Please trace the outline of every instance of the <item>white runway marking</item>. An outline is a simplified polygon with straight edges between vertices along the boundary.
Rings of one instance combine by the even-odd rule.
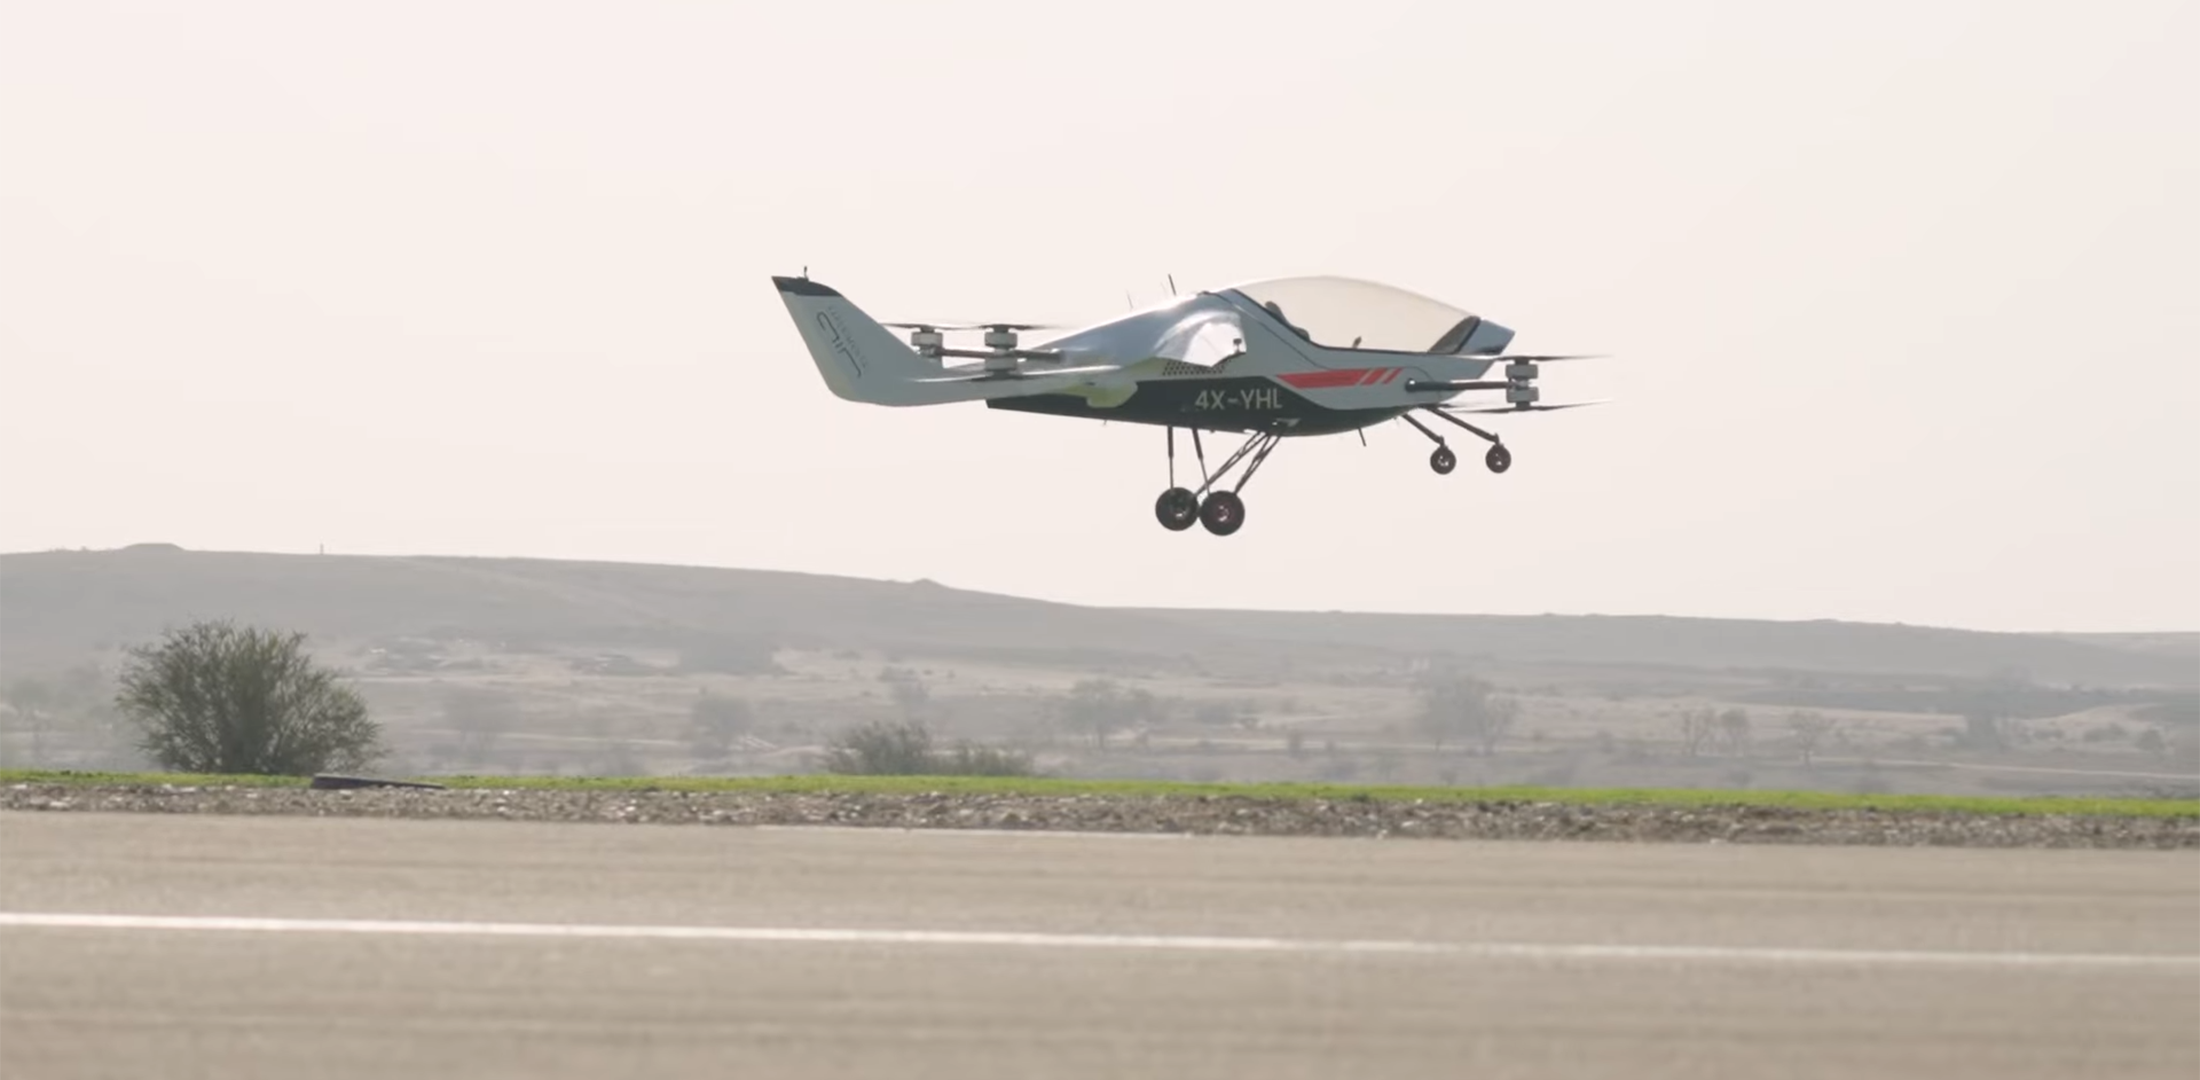
[[[1323,940],[1247,937],[861,929],[513,923],[45,913],[0,913],[0,927],[65,929],[509,937],[587,939],[732,941],[740,942],[1153,950],[1322,954],[1388,954],[1558,961],[1644,961],[1810,965],[1922,965],[2009,967],[2200,967],[2200,955],[2165,955],[2016,952],[1869,950],[1728,946]]]
[[[942,839],[951,837],[1060,839],[1082,842],[1105,840],[1141,841],[1199,841],[1210,837],[1190,832],[1091,832],[1069,829],[1046,829],[905,826],[792,825],[762,824],[747,827],[756,832],[781,832],[808,835],[824,833],[839,833],[875,836],[883,833],[924,834],[927,839]]]

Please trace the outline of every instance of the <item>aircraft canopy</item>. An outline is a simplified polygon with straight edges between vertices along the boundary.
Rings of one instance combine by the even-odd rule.
[[[1332,348],[1356,348],[1411,352],[1457,352],[1479,319],[1469,312],[1402,288],[1335,275],[1269,279],[1236,285],[1223,292],[1235,292],[1280,316],[1315,343]]]

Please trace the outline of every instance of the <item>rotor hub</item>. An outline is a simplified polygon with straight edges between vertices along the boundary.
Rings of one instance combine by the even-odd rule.
[[[1505,392],[1507,402],[1516,407],[1528,407],[1537,402],[1540,396],[1538,388],[1532,384],[1539,372],[1539,366],[1531,361],[1515,361],[1507,364],[1505,371],[1507,385]]]

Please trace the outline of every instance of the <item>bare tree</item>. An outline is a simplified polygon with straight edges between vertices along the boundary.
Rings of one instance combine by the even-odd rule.
[[[1116,731],[1155,717],[1157,710],[1151,694],[1143,690],[1127,690],[1112,679],[1087,678],[1073,685],[1063,706],[1063,719],[1070,729],[1093,737],[1096,749],[1106,750],[1108,736]]]
[[[1684,710],[1678,717],[1683,755],[1689,757],[1698,756],[1717,730],[1717,713],[1709,708]]]
[[[53,689],[45,680],[33,677],[23,677],[12,681],[6,693],[6,701],[31,737],[30,762],[34,767],[45,764],[45,739],[52,722],[52,708],[55,697]]]
[[[1718,719],[1719,738],[1725,752],[1732,756],[1745,757],[1749,756],[1752,732],[1751,718],[1746,710],[1738,707],[1732,707],[1720,713]]]
[[[1803,764],[1807,767],[1812,763],[1813,756],[1823,740],[1831,735],[1837,726],[1837,722],[1813,711],[1799,711],[1790,714],[1787,724],[1794,735],[1797,748]]]
[[[1493,755],[1499,742],[1511,733],[1516,725],[1520,712],[1518,700],[1514,697],[1493,695],[1486,698],[1482,722],[1475,734],[1479,742],[1482,753],[1486,756]]]
[[[1454,674],[1427,676],[1419,685],[1421,705],[1415,724],[1439,751],[1449,742],[1472,742],[1485,754],[1493,753],[1496,746],[1515,724],[1519,710],[1515,699],[1496,695],[1490,683],[1470,675]]]

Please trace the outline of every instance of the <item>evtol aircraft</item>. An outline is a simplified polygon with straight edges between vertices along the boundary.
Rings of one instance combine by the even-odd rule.
[[[1277,278],[1186,294],[1024,348],[1019,331],[1062,328],[1030,323],[946,324],[877,321],[835,289],[801,274],[772,278],[827,387],[845,401],[900,407],[983,401],[989,408],[1166,427],[1170,486],[1156,499],[1154,514],[1163,527],[1179,532],[1197,522],[1215,535],[1230,536],[1244,524],[1244,487],[1281,439],[1350,433],[1401,418],[1435,443],[1428,465],[1438,474],[1450,474],[1458,461],[1443,435],[1418,417],[1441,420],[1488,443],[1483,462],[1493,474],[1508,470],[1512,455],[1498,435],[1460,418],[1460,413],[1518,413],[1570,408],[1599,402],[1542,403],[1536,381],[1541,363],[1590,357],[1505,353],[1516,332],[1493,321],[1401,288],[1336,275]],[[1249,435],[1219,468],[1208,471],[1200,432]],[[1176,432],[1189,432],[1202,477],[1194,489],[1176,479]],[[1505,404],[1459,405],[1453,399],[1473,391],[1503,391]],[[950,347],[946,333],[983,331],[983,348]],[[1242,463],[1243,471],[1230,488],[1220,485]],[[888,328],[909,330],[906,342]],[[1502,365],[1502,378],[1485,377]]]

